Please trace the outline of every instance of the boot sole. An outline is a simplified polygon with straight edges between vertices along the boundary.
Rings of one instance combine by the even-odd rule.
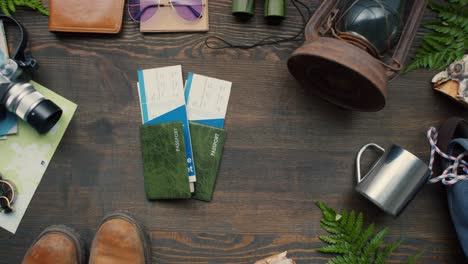
[[[148,233],[146,231],[145,233],[145,228],[136,220],[130,212],[126,211],[121,211],[119,210],[106,215],[101,221],[99,225],[100,226],[107,221],[113,219],[123,219],[128,221],[136,226],[138,232],[140,237],[143,244],[145,261],[146,264],[150,264],[152,263],[151,252],[151,240]]]

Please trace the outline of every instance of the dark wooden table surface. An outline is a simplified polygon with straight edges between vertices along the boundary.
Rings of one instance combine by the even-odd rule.
[[[319,225],[321,215],[313,201],[322,200],[337,209],[354,209],[365,213],[367,223],[376,222],[378,228],[390,227],[389,241],[405,238],[404,246],[392,259],[396,262],[410,254],[425,250],[420,263],[465,263],[449,215],[444,187],[440,185],[426,186],[398,219],[384,214],[354,191],[354,158],[359,147],[368,142],[376,142],[385,145],[396,142],[426,160],[429,156],[425,133],[427,127],[436,126],[452,115],[467,116],[466,110],[431,90],[429,80],[436,73],[422,70],[398,77],[389,87],[388,104],[384,110],[376,113],[348,112],[321,100],[299,86],[287,71],[286,60],[299,43],[284,44],[249,50],[209,50],[202,42],[208,35],[218,35],[234,41],[251,42],[270,35],[289,36],[301,28],[301,21],[291,4],[288,18],[279,26],[269,26],[265,24],[257,2],[257,17],[246,23],[237,22],[230,14],[230,0],[210,1],[210,32],[206,34],[140,34],[137,23],[131,22],[126,13],[121,34],[111,36],[50,33],[47,28],[48,18],[27,10],[19,10],[16,16],[29,31],[33,53],[42,66],[34,79],[79,104],[79,108],[58,149],[16,234],[0,230],[0,263],[18,263],[35,237],[50,224],[65,224],[75,227],[90,241],[101,217],[112,210],[129,210],[139,218],[151,233],[154,263],[249,263],[277,252],[288,250],[297,263],[325,263],[330,256],[315,251],[321,244],[316,236],[323,233]],[[145,200],[138,128],[141,121],[136,85],[137,69],[182,64],[185,73],[190,71],[234,82],[226,122],[228,137],[213,203],[197,201],[151,202]],[[315,10],[319,1],[308,0],[309,5]]]

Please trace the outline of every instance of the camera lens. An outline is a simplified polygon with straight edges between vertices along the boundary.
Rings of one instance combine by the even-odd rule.
[[[38,105],[31,110],[26,118],[28,123],[32,126],[41,134],[48,132],[58,121],[62,115],[62,111],[56,104],[49,100],[45,99],[46,100],[41,101]]]
[[[6,108],[11,112],[15,114],[27,122],[41,134],[48,132],[58,121],[62,114],[62,110],[54,103],[46,98],[34,88],[31,84],[22,82],[20,83],[14,83],[7,91],[4,99]]]

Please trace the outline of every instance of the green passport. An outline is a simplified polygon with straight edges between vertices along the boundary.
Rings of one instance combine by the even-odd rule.
[[[140,135],[143,161],[144,177],[146,194],[148,199],[182,199],[191,198],[187,167],[183,128],[182,122],[170,123],[152,125],[144,125],[140,126]]]
[[[198,123],[190,122],[190,130],[192,146],[197,177],[197,181],[195,184],[195,192],[192,198],[208,202],[212,200],[213,194],[220,165],[225,141],[225,131],[222,129],[199,124]]]

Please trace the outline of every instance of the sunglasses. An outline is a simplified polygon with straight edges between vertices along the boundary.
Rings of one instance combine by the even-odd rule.
[[[0,212],[9,213],[13,211],[14,209],[12,206],[13,201],[14,203],[15,197],[15,190],[14,186],[11,182],[4,180],[3,180],[0,175]]]
[[[183,19],[187,21],[195,21],[202,18],[205,4],[204,5],[203,0],[169,0],[168,4],[161,4],[159,0],[129,0],[128,5],[128,11],[131,18],[135,21],[140,22],[144,22],[148,20],[155,15],[159,8],[169,7],[176,11],[177,14]]]

